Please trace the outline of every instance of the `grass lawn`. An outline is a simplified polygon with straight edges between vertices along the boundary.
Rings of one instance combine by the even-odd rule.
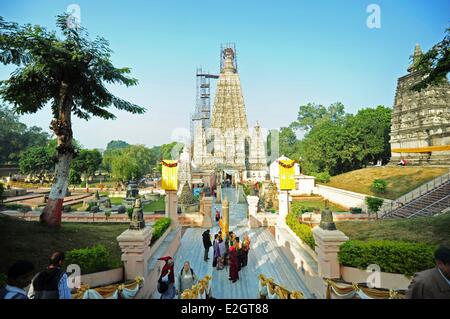
[[[124,199],[125,198],[119,197],[110,197],[111,203],[113,205],[121,205]]]
[[[323,210],[325,207],[325,201],[323,200],[302,200],[298,201],[295,201],[296,204],[294,205],[299,205],[303,206],[308,209],[308,211],[312,212],[316,208],[320,208],[318,209]],[[349,210],[336,204],[330,203],[329,202],[329,207],[331,211],[336,212],[346,212]]]
[[[403,195],[425,183],[449,171],[449,168],[415,167],[372,167],[349,172],[332,177],[329,183],[324,183],[323,185],[339,188],[355,192],[371,195],[375,195],[370,189],[372,183],[374,179],[384,179],[388,182],[387,191],[382,197],[389,199],[395,199]]]
[[[336,222],[337,228],[345,233],[350,239],[361,240],[400,240],[425,243],[430,244],[441,244],[450,247],[450,212],[442,215],[433,217],[421,217],[409,219],[389,220],[359,221],[348,221]]]
[[[72,212],[73,211],[75,211],[79,209],[83,206],[83,204],[81,201],[80,203],[73,205],[71,205]]]
[[[21,259],[30,260],[35,266],[37,270],[44,269],[47,265],[49,256],[55,251],[59,250],[66,252],[69,250],[94,246],[98,244],[104,245],[108,250],[110,254],[110,267],[115,268],[121,265],[120,257],[121,253],[116,237],[129,227],[128,223],[120,224],[98,223],[94,224],[82,223],[63,223],[62,228],[58,230],[52,230],[47,228],[36,222],[28,222],[14,219],[0,214],[0,273],[6,273],[9,266],[15,261]]]
[[[156,201],[152,202],[149,204],[143,206],[143,211],[146,212],[164,211],[165,209],[165,198],[166,197],[162,196]]]

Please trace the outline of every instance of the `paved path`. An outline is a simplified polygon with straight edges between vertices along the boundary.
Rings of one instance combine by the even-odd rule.
[[[252,243],[249,255],[248,265],[239,272],[240,279],[235,284],[228,280],[228,266],[219,271],[212,267],[212,248],[209,254],[210,258],[208,262],[203,261],[203,253],[202,234],[205,229],[197,228],[188,228],[182,238],[180,246],[175,256],[175,272],[178,276],[184,261],[189,261],[195,273],[201,278],[208,274],[212,276],[212,293],[215,298],[221,299],[225,298],[236,299],[251,299],[258,298],[258,275],[263,274],[268,277],[274,278],[275,282],[291,290],[301,290],[308,299],[310,294],[291,263],[278,246],[273,235],[265,228],[261,228],[249,230],[247,226],[247,204],[236,204],[235,192],[233,188],[223,189],[223,197],[227,196],[230,202],[230,231],[234,231],[242,240],[244,232],[248,232]],[[214,226],[210,234],[218,232],[218,227]],[[212,206],[220,209],[221,205],[217,204]]]

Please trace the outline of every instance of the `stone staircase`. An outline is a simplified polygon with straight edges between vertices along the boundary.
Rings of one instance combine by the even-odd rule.
[[[440,213],[450,207],[450,181],[447,181],[438,187],[430,191],[415,199],[403,206],[396,209],[391,212],[385,217],[398,218],[410,218],[420,216],[431,216]]]

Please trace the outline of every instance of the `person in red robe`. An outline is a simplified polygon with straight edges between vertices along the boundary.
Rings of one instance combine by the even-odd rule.
[[[176,288],[175,290],[174,262],[173,258],[169,256],[165,256],[157,259],[165,262],[165,263],[161,271],[160,280],[166,281],[168,283],[168,287],[166,291],[161,294],[161,299],[173,299],[175,296]]]
[[[234,244],[231,244],[229,250],[229,279],[230,281],[231,279],[234,284],[239,278],[238,269],[238,255],[237,250]]]

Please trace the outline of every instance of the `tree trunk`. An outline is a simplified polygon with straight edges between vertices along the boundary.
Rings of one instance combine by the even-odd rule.
[[[62,216],[63,203],[68,185],[68,180],[71,160],[73,159],[74,149],[72,143],[73,135],[71,125],[71,113],[72,101],[69,94],[67,84],[62,82],[60,90],[60,97],[58,103],[58,118],[52,120],[50,128],[53,130],[57,138],[57,159],[55,169],[55,176],[56,180],[52,186],[47,203],[40,217],[41,221],[47,225],[53,227],[60,227]]]

